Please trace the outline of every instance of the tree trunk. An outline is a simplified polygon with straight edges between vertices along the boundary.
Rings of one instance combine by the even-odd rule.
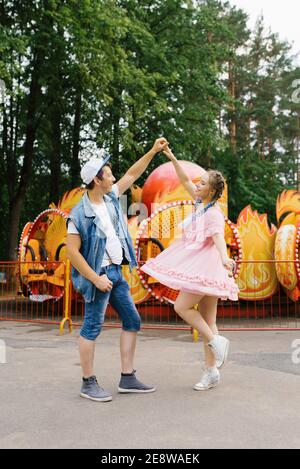
[[[236,97],[236,87],[233,69],[233,65],[232,62],[229,62],[229,92],[232,102],[229,109],[229,127],[230,143],[233,153],[236,154],[237,148],[237,134],[236,111],[235,101]]]
[[[79,160],[80,146],[80,135],[81,123],[82,101],[82,96],[81,91],[78,90],[75,100],[75,114],[73,132],[72,160],[71,163],[71,184],[72,188],[78,187],[81,183],[80,174],[80,164]]]
[[[120,129],[120,118],[119,109],[116,107],[114,107],[113,118],[113,132],[111,150],[111,154],[113,162],[113,170],[115,175],[118,180],[121,176],[120,171],[121,173],[120,162],[119,151]]]
[[[42,5],[44,12],[40,25],[39,30],[36,34],[37,42],[32,51],[32,61],[28,69],[31,70],[31,80],[27,104],[25,135],[23,150],[23,164],[20,172],[19,183],[15,193],[9,201],[8,244],[8,257],[10,261],[16,258],[18,243],[18,235],[21,213],[25,199],[25,195],[29,185],[32,168],[34,152],[34,146],[37,130],[40,120],[38,117],[38,111],[42,94],[41,93],[41,74],[42,66],[45,61],[45,52],[48,46],[48,39],[53,27],[53,20],[49,12],[49,4],[51,9],[54,7],[50,4],[49,0],[43,0]]]
[[[7,184],[9,197],[9,201],[13,199],[15,183],[16,177],[17,177],[16,172],[16,167],[15,162],[13,156],[14,134],[14,117],[13,102],[13,98],[11,95],[10,99],[9,112],[9,125],[10,133],[7,147],[6,151],[7,157],[6,156],[7,172]]]
[[[50,173],[51,171],[50,184],[49,197],[51,202],[57,203],[59,199],[60,191],[61,167],[61,110],[59,104],[53,103],[51,111],[51,138],[50,161]]]
[[[269,156],[270,158],[273,151],[274,147],[273,139],[271,135],[268,138],[268,144]],[[273,118],[274,117],[270,116],[268,124],[269,126],[269,130],[270,134],[272,133],[272,129],[271,128],[273,124]]]
[[[7,141],[8,137],[7,132],[8,134],[7,116],[5,107],[4,103],[0,103],[0,111],[3,117],[2,126],[2,141],[0,157],[0,214],[2,223],[7,223],[7,213],[5,209],[6,202],[6,198],[5,194],[4,189],[6,182],[7,177],[5,164],[7,156]],[[3,230],[3,238],[2,243],[7,247],[7,230]],[[5,250],[4,253],[1,249],[1,257],[5,255],[4,259],[6,259]]]
[[[41,57],[37,56],[35,59],[32,73],[30,90],[28,100],[25,137],[24,150],[24,159],[20,177],[20,181],[17,192],[14,197],[10,200],[9,207],[9,215],[8,238],[9,243],[8,248],[8,257],[10,261],[16,258],[16,249],[18,245],[18,231],[21,212],[23,205],[26,191],[28,187],[31,173],[34,149],[34,144],[36,133],[36,117],[38,104],[38,100],[41,94],[41,87],[39,83],[39,79],[41,63]]]
[[[219,136],[221,137],[223,136],[222,125],[222,117],[221,112],[219,112],[218,119],[218,124]]]

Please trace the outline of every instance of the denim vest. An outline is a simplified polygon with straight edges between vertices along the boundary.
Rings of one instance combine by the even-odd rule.
[[[91,268],[99,275],[105,251],[107,238],[102,228],[102,220],[96,215],[86,192],[79,203],[73,208],[69,216],[68,221],[72,221],[80,234],[81,240],[81,245],[80,252]],[[109,192],[104,198],[113,226],[124,250],[124,254],[128,262],[131,271],[137,264],[135,253],[130,235],[124,217],[120,203],[114,192]],[[72,279],[74,288],[83,296],[86,302],[91,302],[95,299],[96,288],[90,281],[83,276],[72,266]]]

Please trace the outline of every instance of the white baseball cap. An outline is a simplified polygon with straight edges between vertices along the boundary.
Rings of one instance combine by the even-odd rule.
[[[84,183],[88,184],[93,181],[93,180],[102,168],[108,161],[110,159],[110,155],[104,154],[104,156],[99,158],[94,158],[85,163],[81,170],[81,177]]]

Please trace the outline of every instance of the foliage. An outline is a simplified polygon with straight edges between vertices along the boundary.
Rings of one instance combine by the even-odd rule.
[[[281,189],[297,186],[299,148],[300,104],[292,101],[293,82],[300,79],[300,72],[290,56],[290,47],[270,31],[266,31],[260,17],[254,31],[248,30],[246,14],[229,3],[215,0],[196,1],[168,0],[45,0],[17,1],[0,0],[0,78],[5,83],[6,97],[0,105],[0,174],[1,258],[13,258],[22,226],[68,190],[80,184],[80,164],[103,146],[111,153],[114,172],[118,178],[149,148],[158,136],[166,136],[178,158],[194,161],[205,167],[215,167],[224,171],[230,186],[230,217],[234,221],[243,207],[250,203],[254,209],[270,214],[271,220],[275,223],[275,201]],[[140,181],[140,186],[151,170],[166,159],[159,154]]]

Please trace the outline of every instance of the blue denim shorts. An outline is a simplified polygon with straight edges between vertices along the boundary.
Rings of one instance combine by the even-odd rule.
[[[106,310],[109,302],[119,316],[122,322],[122,326],[123,330],[136,332],[140,330],[141,323],[141,319],[132,298],[128,284],[122,275],[122,267],[119,265],[112,264],[102,268],[99,275],[106,274],[113,284],[112,290],[108,292],[103,292],[97,289],[94,301],[89,303],[85,303],[85,308],[84,321],[80,333],[81,336],[89,340],[95,340],[100,333],[104,322]]]

